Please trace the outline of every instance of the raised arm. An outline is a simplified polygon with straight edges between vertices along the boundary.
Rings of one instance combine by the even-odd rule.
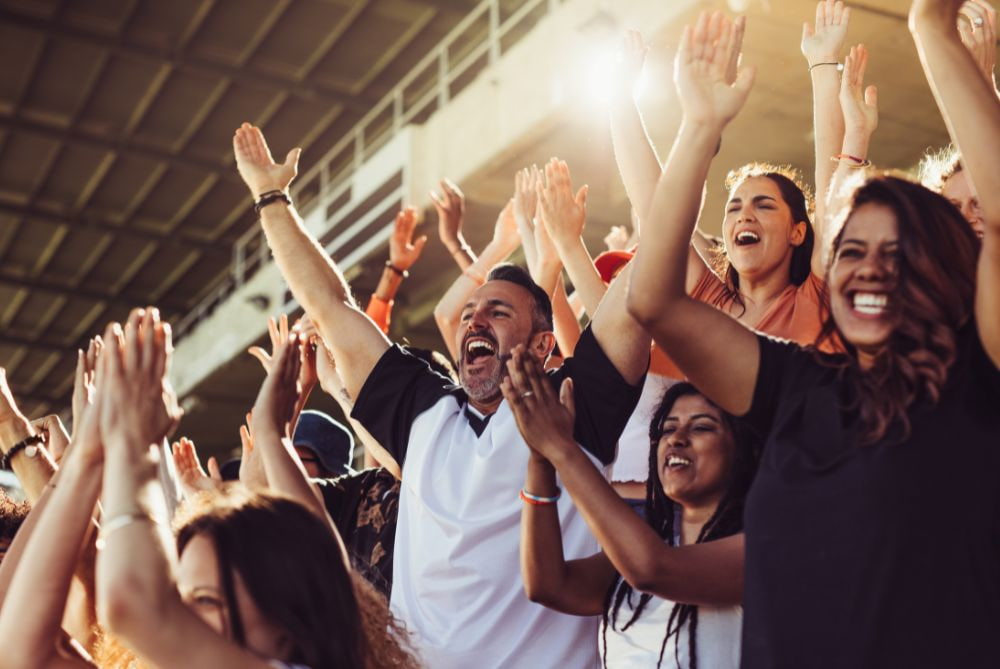
[[[910,13],[910,28],[916,42],[924,70],[954,143],[962,156],[963,166],[979,197],[984,224],[983,248],[978,261],[975,311],[981,342],[995,364],[1000,365],[1000,157],[1000,102],[979,72],[971,56],[962,43],[955,26],[962,3],[957,0],[915,0]]]
[[[1000,91],[997,91],[995,74],[997,29],[997,15],[994,7],[985,0],[966,0],[960,9],[957,26],[963,43],[972,56],[977,67],[987,82],[988,86],[1000,96]]]
[[[32,512],[31,524],[25,523],[15,541],[22,544],[4,560],[3,569],[18,567],[0,606],[0,648],[4,649],[4,667],[94,667],[80,647],[66,644],[68,637],[61,627],[73,578],[80,560],[81,548],[91,535],[93,510],[100,492],[103,451],[97,431],[83,425],[77,427],[73,441],[59,471],[53,478],[45,498]],[[96,415],[91,410],[87,420],[96,421]]]
[[[299,339],[299,332],[293,332],[286,341],[275,350],[273,363],[260,390],[254,406],[251,429],[255,448],[259,449],[267,480],[270,488],[291,498],[309,509],[328,526],[338,541],[346,564],[350,563],[348,555],[334,523],[326,509],[320,491],[312,485],[292,441],[294,413],[299,393],[298,377],[300,372],[301,358],[300,348],[306,343]]]
[[[615,577],[614,568],[602,552],[582,559],[565,560],[558,507],[555,503],[533,503],[527,497],[522,508],[520,561],[525,593],[530,600],[561,612],[574,615],[598,615],[602,613],[605,596]],[[554,468],[538,454],[533,452],[529,460],[526,476],[524,491],[536,497],[551,498],[559,496]],[[572,432],[572,421],[565,427]]]
[[[413,234],[417,221],[417,213],[415,207],[406,207],[397,214],[394,224],[394,229],[389,241],[389,259],[383,271],[379,282],[366,307],[366,313],[379,327],[384,333],[388,334],[394,300],[400,285],[420,256],[427,241],[427,236],[423,235],[414,241]]]
[[[538,184],[539,212],[539,221],[552,241],[577,293],[581,296],[586,311],[592,318],[607,289],[595,267],[582,236],[586,219],[587,185],[581,186],[574,194],[569,166],[563,161],[553,158],[545,167],[545,179]]]
[[[46,450],[29,447],[23,447],[11,455],[7,455],[16,446],[36,437],[38,432],[20,410],[8,385],[5,368],[0,367],[0,451],[9,458],[9,465],[25,492],[28,501],[32,503],[37,502],[56,468]]]
[[[704,182],[723,129],[741,109],[752,87],[754,70],[745,68],[730,86],[725,80],[727,53],[736,28],[719,13],[702,13],[694,25],[685,28],[675,62],[675,79],[683,111],[682,125],[656,190],[649,215],[641,230],[638,252],[632,263],[632,275],[627,298],[628,309],[646,328],[657,342],[701,390],[725,410],[740,416],[749,409],[760,359],[756,336],[731,317],[688,296],[685,285],[688,250]]]
[[[158,443],[173,430],[181,414],[167,379],[170,345],[169,328],[152,315],[141,328],[126,327],[124,334],[116,324],[106,334],[99,389],[100,427],[104,443],[105,461],[102,500],[106,522],[102,523],[103,550],[98,555],[98,613],[105,628],[139,655],[143,663],[163,669],[205,667],[267,669],[268,663],[215,632],[181,601],[173,575],[176,559],[157,470]]]
[[[611,130],[614,153],[622,180],[636,216],[636,231],[645,223],[661,171],[661,164],[651,140],[648,136],[639,111],[634,99],[634,90],[641,73],[647,50],[639,31],[628,30],[622,44],[622,63],[618,75],[619,82],[611,113]],[[699,246],[692,237],[688,267],[689,277],[687,285],[692,290],[709,267],[699,254]],[[593,316],[594,311],[587,305],[587,312]]]
[[[460,325],[461,313],[469,298],[479,286],[483,284],[488,273],[496,265],[505,261],[521,242],[514,214],[513,200],[510,200],[500,214],[495,225],[493,238],[476,260],[463,271],[440,300],[434,310],[434,317],[453,361],[458,358],[458,353],[455,349],[454,336]],[[341,361],[341,356],[333,350],[336,359]],[[347,387],[352,397],[357,397],[357,391],[351,392]]]
[[[344,360],[342,375],[349,390],[356,394],[381,356],[389,346],[389,341],[367,316],[359,310],[339,269],[305,228],[293,206],[276,195],[269,195],[267,204],[259,208],[262,225],[276,263],[293,294],[306,311],[311,314],[324,339],[339,358]],[[284,194],[295,176],[300,149],[291,150],[282,165],[274,163],[260,128],[244,123],[234,135],[234,150],[239,171],[257,203],[264,194]]]
[[[826,199],[835,167],[831,159],[841,151],[845,131],[844,119],[838,99],[840,91],[840,78],[838,70],[845,42],[851,10],[840,1],[820,0],[816,7],[815,25],[804,23],[801,44],[801,50],[808,66],[812,85],[815,166],[815,213],[813,219],[814,230],[817,240],[825,241],[826,219]],[[825,275],[824,243],[816,243],[814,247],[812,259],[812,273],[821,277]],[[865,158],[867,154],[863,152],[860,157]]]
[[[518,347],[508,363],[509,376],[504,381],[502,389],[526,441],[536,454],[552,463],[579,511],[598,540],[607,558],[623,577],[636,588],[673,601],[709,605],[727,605],[741,603],[743,581],[743,543],[741,535],[707,543],[680,547],[670,547],[622,500],[572,439],[573,405],[572,381],[566,380],[558,396],[536,361]],[[543,492],[528,491],[541,496],[554,496],[556,492],[553,480],[528,480]],[[533,562],[531,566],[558,581],[560,577],[559,565]],[[592,578],[603,575],[597,563],[576,567]],[[525,553],[528,549],[522,540],[522,572],[526,570],[529,558],[542,559]],[[568,599],[582,608],[587,601],[581,592],[579,601]],[[552,517],[543,531],[551,535]],[[526,508],[522,518],[537,512]],[[549,537],[549,548],[554,549],[553,539]]]
[[[440,184],[440,193],[436,191],[431,191],[430,196],[437,212],[438,218],[438,230],[440,239],[461,270],[465,271],[477,258],[465,239],[462,230],[465,212],[465,204],[464,195],[458,186],[448,179],[441,179]]]

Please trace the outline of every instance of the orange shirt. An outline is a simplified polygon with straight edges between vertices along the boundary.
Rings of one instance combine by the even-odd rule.
[[[388,334],[391,320],[391,316],[393,301],[386,302],[379,298],[373,293],[370,299],[365,312],[385,334]]]
[[[800,286],[790,285],[777,297],[759,321],[750,327],[755,330],[771,336],[790,340],[802,345],[810,345],[814,342],[822,326],[821,306],[825,299],[826,284],[814,274],[810,274]],[[692,298],[699,300],[728,313],[734,299],[727,295],[726,286],[714,272],[706,270],[691,294]],[[672,378],[682,379],[686,377],[667,355],[654,345],[651,355],[650,372]],[[834,350],[827,341],[821,349],[830,351]]]

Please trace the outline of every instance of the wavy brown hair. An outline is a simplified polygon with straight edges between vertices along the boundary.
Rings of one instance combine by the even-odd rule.
[[[768,163],[754,162],[730,171],[726,176],[725,185],[730,194],[745,181],[755,177],[763,177],[772,181],[778,188],[782,198],[789,207],[793,225],[801,221],[806,224],[806,233],[802,244],[793,248],[791,262],[789,268],[789,280],[792,285],[801,286],[810,275],[812,254],[815,243],[815,234],[809,216],[811,205],[809,193],[798,171],[789,166],[781,166]],[[739,290],[739,274],[729,260],[723,244],[716,248],[712,265],[715,273],[724,278],[726,290],[723,300],[732,300],[741,306],[745,306]]]
[[[822,357],[823,363],[840,368],[841,379],[847,383],[853,399],[847,408],[857,410],[860,416],[862,445],[871,445],[889,437],[893,442],[904,442],[910,435],[909,408],[917,402],[937,403],[956,355],[958,331],[971,319],[976,284],[975,279],[979,242],[960,212],[942,196],[914,182],[901,178],[883,175],[869,179],[854,194],[848,209],[851,213],[864,204],[877,204],[890,208],[896,220],[898,229],[898,269],[892,302],[899,321],[870,370],[859,368],[856,348],[842,337],[828,309],[815,346],[828,341],[842,345],[849,355],[836,358]],[[828,274],[844,235],[845,225],[835,239]]]
[[[213,542],[219,565],[220,587],[226,603],[228,637],[243,647],[246,635],[236,604],[235,577],[238,573],[251,599],[267,619],[285,632],[291,645],[288,657],[276,659],[317,669],[379,669],[416,667],[402,626],[390,615],[385,599],[346,565],[340,545],[330,527],[298,502],[280,495],[250,493],[234,485],[222,493],[205,494],[196,498],[177,522],[177,550],[179,556],[193,537],[203,534]]]

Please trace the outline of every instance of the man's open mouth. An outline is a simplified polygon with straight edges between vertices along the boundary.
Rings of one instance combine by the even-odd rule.
[[[472,336],[467,338],[464,344],[464,359],[467,364],[474,364],[482,362],[491,357],[496,356],[497,352],[497,346],[491,339],[481,336]]]

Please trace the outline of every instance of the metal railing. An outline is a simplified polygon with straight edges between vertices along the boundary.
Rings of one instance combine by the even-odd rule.
[[[466,86],[502,56],[504,52],[520,40],[536,22],[556,9],[563,0],[525,0],[504,19],[501,13],[512,4],[510,0],[483,0],[446,35],[438,45],[415,65],[344,137],[313,166],[296,180],[293,191],[300,214],[305,220],[318,208],[326,208],[341,199],[346,203],[328,216],[325,231],[337,225],[352,208],[352,178],[359,168],[408,124],[420,123],[447,104],[456,91],[452,88]],[[175,338],[179,340],[268,262],[269,251],[260,226],[254,226],[238,239],[234,245],[230,270],[226,277],[177,324]],[[332,254],[348,241],[364,227],[355,223],[326,249]],[[342,263],[344,271],[364,257],[353,251]],[[468,40],[473,45],[462,52],[461,45]],[[388,235],[378,234],[379,241],[384,241]],[[369,242],[362,248],[375,250]],[[376,203],[372,209],[380,209],[382,203]]]

